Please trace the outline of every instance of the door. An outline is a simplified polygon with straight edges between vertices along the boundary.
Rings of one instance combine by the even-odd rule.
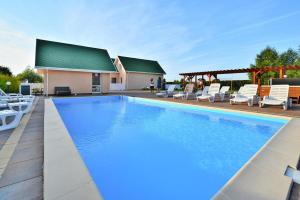
[[[93,73],[92,76],[92,93],[101,93],[100,77],[100,73]]]

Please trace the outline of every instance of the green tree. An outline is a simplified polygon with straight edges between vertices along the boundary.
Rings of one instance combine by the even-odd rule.
[[[300,63],[300,58],[298,52],[292,49],[288,49],[287,51],[282,53],[279,57],[278,61],[279,65],[284,66],[295,65],[299,65]],[[287,77],[290,78],[299,78],[300,76],[300,71],[298,70],[288,70],[286,73]]]
[[[36,73],[31,67],[27,67],[23,72],[17,75],[17,78],[21,81],[28,80],[29,83],[39,83],[43,81],[43,80],[42,76]]]
[[[7,76],[12,76],[12,72],[11,71],[8,67],[2,66],[0,66],[0,74],[9,75]]]
[[[280,66],[284,66],[293,65],[295,64],[298,58],[298,52],[292,49],[288,49],[285,53],[284,51],[282,54],[281,53],[278,59],[278,63]]]
[[[264,49],[258,54],[257,55],[255,60],[255,64],[251,64],[250,67],[251,68],[262,68],[270,66],[276,66],[278,65],[278,61],[279,55],[275,48],[269,47],[269,46]],[[270,71],[272,72],[267,72],[263,74],[259,77],[257,77],[261,79],[261,84],[267,84],[270,78],[276,77],[278,76],[278,72],[274,72]],[[252,74],[249,73],[249,77],[252,81]]]

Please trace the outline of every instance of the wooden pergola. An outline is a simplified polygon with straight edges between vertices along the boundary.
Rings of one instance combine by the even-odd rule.
[[[183,85],[185,85],[186,80],[192,81],[194,77],[195,79],[195,83],[197,83],[197,80],[198,76],[201,76],[203,80],[205,75],[206,76],[208,77],[209,82],[211,82],[211,78],[214,77],[216,80],[218,75],[222,74],[226,74],[245,73],[252,73],[252,76],[253,84],[257,84],[260,85],[260,80],[258,77],[262,75],[262,74],[270,71],[274,71],[279,72],[279,79],[283,79],[285,74],[287,70],[300,70],[300,66],[267,66],[269,67],[259,68],[244,68],[236,69],[224,70],[206,71],[200,72],[180,73],[179,75],[183,76]]]

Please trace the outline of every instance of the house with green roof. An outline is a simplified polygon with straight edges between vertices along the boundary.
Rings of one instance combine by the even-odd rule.
[[[90,93],[107,93],[113,90],[128,90],[141,89],[149,86],[150,79],[154,79],[155,83],[158,79],[162,79],[165,72],[157,61],[133,58],[122,56],[117,56],[115,59],[111,57],[106,49],[88,47],[45,40],[37,39],[36,42],[35,63],[35,67],[44,77],[44,88],[45,94],[54,95],[55,87],[69,87],[73,93],[77,94]]]
[[[149,86],[150,79],[154,79],[154,83],[157,83],[158,79],[163,79],[163,77],[166,73],[158,62],[153,60],[148,60],[144,59],[136,58],[121,56],[117,56],[114,61],[114,64],[119,72],[117,77],[121,83],[124,83],[125,89],[128,90],[141,89]]]

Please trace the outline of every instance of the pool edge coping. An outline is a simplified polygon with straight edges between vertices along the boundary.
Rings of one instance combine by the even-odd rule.
[[[45,99],[44,124],[44,167],[43,171],[44,179],[43,194],[45,200],[54,199],[89,199],[102,200],[103,198],[79,153],[60,116],[51,97],[50,99]]]

